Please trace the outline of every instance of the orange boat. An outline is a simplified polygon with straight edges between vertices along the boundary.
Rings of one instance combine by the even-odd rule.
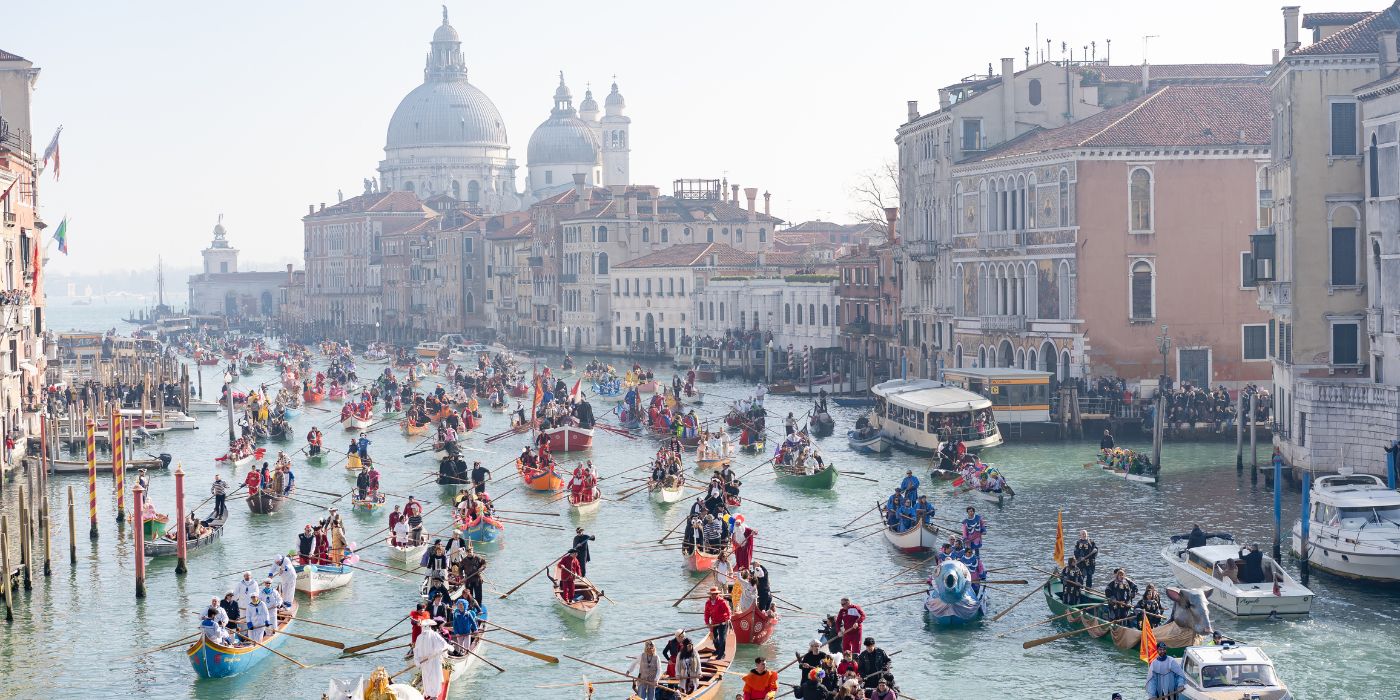
[[[402,423],[404,435],[415,435],[427,432],[430,424],[416,425],[413,424],[412,420],[406,419]]]
[[[307,390],[303,392],[303,399],[305,403],[312,404],[321,402],[325,398],[325,394],[324,390],[317,391]]]
[[[555,470],[555,465],[551,464],[545,472],[536,471],[532,474],[527,471],[520,459],[516,459],[517,470],[528,489],[539,491],[560,491],[563,487],[563,480]]]
[[[685,566],[688,571],[696,573],[702,573],[711,571],[718,558],[717,554],[712,554],[703,551],[698,547],[688,554],[683,553]]]
[[[761,611],[756,603],[748,609],[733,615],[731,624],[739,644],[760,645],[766,643],[772,635],[780,618],[776,615]]]

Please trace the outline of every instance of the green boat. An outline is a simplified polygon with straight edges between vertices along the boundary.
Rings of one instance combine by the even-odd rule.
[[[322,452],[315,455],[310,455],[306,457],[306,464],[313,466],[323,466],[326,452]]]
[[[823,469],[812,474],[790,472],[776,465],[774,469],[777,475],[777,481],[792,486],[802,488],[830,490],[834,488],[839,473],[833,464],[828,462]]]
[[[1108,639],[1119,649],[1138,653],[1142,631],[1135,628],[1108,622],[1098,615],[1105,610],[1103,597],[1081,592],[1082,603],[1072,606],[1066,604],[1060,597],[1063,585],[1059,578],[1055,577],[1047,580],[1043,587],[1043,593],[1052,615],[1068,615],[1057,621],[1059,625],[1073,629],[1089,628],[1087,634],[1094,637]],[[1195,634],[1171,621],[1153,629],[1160,648],[1166,648],[1170,656],[1181,657],[1186,647],[1204,643],[1209,637],[1199,634]],[[1209,626],[1208,615],[1205,624]],[[1071,614],[1072,609],[1079,610]]]

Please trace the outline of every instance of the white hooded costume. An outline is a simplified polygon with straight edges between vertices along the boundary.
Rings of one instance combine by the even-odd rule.
[[[268,574],[268,578],[280,577],[279,590],[282,600],[280,604],[289,607],[295,596],[295,586],[297,573],[290,559],[284,555],[279,555],[274,563],[272,570]],[[268,606],[272,606],[272,602],[268,602]]]
[[[251,577],[251,572],[244,572],[243,576],[235,585],[234,590],[235,598],[239,604],[241,610],[246,610],[250,605],[250,598],[258,592],[258,585]]]
[[[436,630],[434,621],[426,620],[419,623],[423,630],[414,646],[414,662],[420,670],[425,698],[438,698],[444,681],[442,661],[451,648],[446,641]]]

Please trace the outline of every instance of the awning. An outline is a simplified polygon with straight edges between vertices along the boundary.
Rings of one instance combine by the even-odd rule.
[[[19,362],[19,367],[26,373],[30,375],[37,375],[39,372],[38,368],[33,364],[27,361]]]

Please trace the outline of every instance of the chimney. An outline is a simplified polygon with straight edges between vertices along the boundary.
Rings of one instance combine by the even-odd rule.
[[[755,205],[758,192],[757,188],[745,188],[744,190],[747,201],[747,210],[751,221],[755,219]]]
[[[1280,50],[1276,48],[1272,50],[1272,64],[1277,64],[1280,59]]]
[[[1378,33],[1379,55],[1382,68],[1382,76],[1388,76],[1394,73],[1400,63],[1400,56],[1397,56],[1397,30],[1383,30]]]
[[[771,194],[770,192],[765,191],[763,197],[764,195],[764,212],[765,216],[770,216],[771,214],[770,210]]]
[[[740,186],[737,184],[732,184],[731,186],[732,190],[731,195],[731,199],[729,200],[737,206],[739,199],[739,194]]]
[[[1285,55],[1298,49],[1301,45],[1299,38],[1299,26],[1300,10],[1299,6],[1284,6],[1282,9],[1284,20],[1285,30],[1284,51]]]
[[[286,266],[288,285],[290,286],[293,282],[293,272],[294,266],[289,262]]]
[[[913,122],[919,118],[918,103],[916,100],[911,100],[907,102],[908,116],[908,122]]]
[[[1141,75],[1141,86],[1143,94],[1148,93],[1150,82],[1150,76],[1149,65],[1146,60],[1143,61]]]
[[[308,204],[308,216],[316,214],[315,213],[315,205],[313,204]]]
[[[951,105],[951,99],[950,95],[946,89],[938,89],[939,101],[939,110],[947,110]]]
[[[899,242],[896,226],[898,218],[899,209],[896,207],[887,207],[884,209],[888,225],[888,232],[887,241],[897,245]]]
[[[589,193],[585,173],[573,173],[573,178],[574,190],[576,194],[575,213],[583,213],[588,207],[588,199]]]
[[[1002,107],[1003,133],[1001,140],[1005,141],[1016,137],[1015,125],[1016,109],[1015,74],[1014,67],[1015,59],[1014,58],[1001,58]]]
[[[323,201],[319,206],[319,211],[324,211],[325,207],[325,203]]]

